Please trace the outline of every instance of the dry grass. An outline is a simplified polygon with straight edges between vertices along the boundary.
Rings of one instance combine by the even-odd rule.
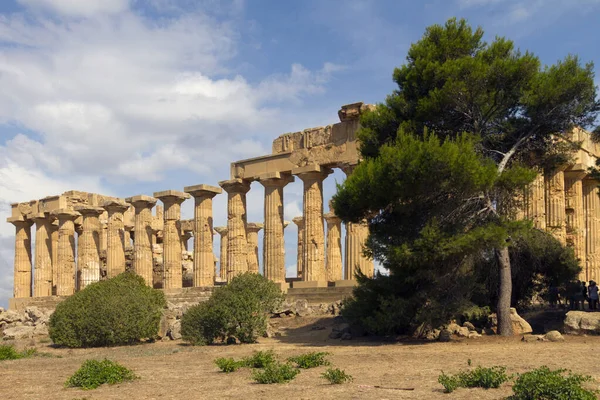
[[[508,383],[496,390],[460,389],[451,394],[444,394],[437,380],[441,369],[450,374],[467,367],[467,360],[471,358],[473,366],[505,365],[509,373],[522,372],[543,365],[553,368],[568,368],[580,373],[590,374],[600,382],[600,370],[589,367],[597,364],[600,337],[567,337],[564,343],[537,342],[525,343],[516,338],[489,337],[445,343],[386,343],[330,340],[326,338],[330,330],[311,330],[311,326],[303,324],[317,321],[305,319],[282,319],[282,324],[290,327],[285,337],[264,340],[255,345],[192,347],[176,342],[164,342],[128,347],[74,350],[49,348],[47,344],[37,344],[38,350],[62,356],[62,358],[37,358],[0,362],[0,399],[189,399],[323,399],[500,399],[512,393]],[[253,351],[272,349],[282,359],[310,351],[326,351],[332,354],[328,358],[335,367],[341,368],[354,377],[353,382],[342,385],[330,385],[319,377],[327,367],[304,370],[290,383],[278,385],[259,385],[252,382],[249,369],[243,369],[227,375],[219,371],[212,361],[218,357],[233,357],[237,359],[251,355]],[[63,388],[63,384],[86,358],[105,358],[116,361],[133,370],[142,379],[129,383],[103,387],[90,391]],[[319,325],[331,325],[331,320],[319,321]],[[16,345],[23,348],[31,343],[26,341]],[[411,391],[397,390],[402,388],[415,388]]]

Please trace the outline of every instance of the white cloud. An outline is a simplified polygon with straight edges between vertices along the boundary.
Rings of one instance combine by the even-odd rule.
[[[128,8],[129,0],[17,0],[20,4],[33,9],[39,9],[46,10],[67,16],[79,16],[88,17],[102,13],[116,13],[124,11]]]

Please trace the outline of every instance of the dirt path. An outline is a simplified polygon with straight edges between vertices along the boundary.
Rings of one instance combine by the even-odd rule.
[[[451,394],[444,394],[437,380],[440,370],[452,373],[467,367],[467,360],[471,359],[473,365],[505,365],[510,373],[521,372],[543,365],[553,368],[567,368],[576,372],[590,374],[600,382],[600,366],[597,360],[600,349],[600,337],[567,337],[564,343],[537,342],[525,343],[516,338],[507,339],[491,337],[442,343],[382,343],[332,340],[327,338],[330,329],[316,330],[297,322],[284,338],[262,339],[259,344],[251,345],[192,347],[176,342],[164,342],[128,347],[74,350],[49,348],[47,344],[37,344],[38,349],[63,358],[35,358],[0,362],[0,399],[261,399],[501,399],[510,394],[511,390],[508,384],[497,390],[460,389]],[[229,374],[220,373],[212,361],[219,356],[241,358],[255,351],[273,349],[282,359],[308,351],[326,351],[331,353],[330,359],[335,366],[343,369],[354,377],[352,384],[330,385],[319,377],[326,367],[302,371],[292,383],[277,385],[261,385],[252,383],[248,368]],[[134,370],[141,379],[131,383],[103,387],[90,391],[63,388],[63,383],[87,358],[105,358],[117,361]],[[394,390],[394,388],[415,388],[411,391]]]

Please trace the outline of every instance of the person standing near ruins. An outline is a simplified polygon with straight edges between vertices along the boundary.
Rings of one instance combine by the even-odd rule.
[[[588,293],[589,311],[596,311],[598,308],[598,301],[599,297],[598,288],[595,281],[592,280],[589,282]]]

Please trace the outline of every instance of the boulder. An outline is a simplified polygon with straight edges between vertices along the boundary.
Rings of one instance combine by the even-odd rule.
[[[600,313],[594,312],[573,311],[569,311],[566,315],[564,322],[564,332],[568,334],[579,335],[600,335]]]
[[[34,335],[39,336],[47,336],[49,333],[48,328],[46,324],[36,324],[34,327]]]
[[[427,331],[425,335],[425,339],[430,340],[438,340],[441,332],[439,329],[432,329],[434,330]]]
[[[513,335],[520,335],[531,334],[533,331],[531,326],[526,320],[519,316],[515,308],[510,308],[510,316],[512,324],[513,331]],[[495,333],[497,330],[497,314],[491,314],[489,318],[490,320],[490,324],[489,329]]]
[[[470,331],[467,337],[470,339],[475,338],[479,338],[483,336],[476,331],[474,330],[472,331]]]
[[[476,331],[476,328],[471,322],[467,321],[463,323],[463,327],[469,328],[467,329],[470,331]]]
[[[452,334],[454,334],[458,333],[461,327],[457,324],[453,322],[449,324],[447,328]]]
[[[178,340],[182,338],[181,331],[181,321],[179,320],[175,320],[169,328],[168,335],[168,337],[172,340]]]
[[[26,320],[27,319],[24,315],[12,310],[10,310],[0,313],[0,323],[4,322],[8,324],[11,324],[17,322],[22,322]]]
[[[39,307],[32,306],[25,308],[25,312],[28,317],[36,324],[40,323],[41,324],[45,324],[48,322],[49,316],[48,314],[38,308]]]
[[[457,336],[462,337],[469,337],[469,333],[470,333],[469,329],[465,327],[460,327],[456,333]]]
[[[554,330],[547,333],[543,336],[543,340],[548,341],[555,342],[559,342],[564,341],[564,338],[561,333],[555,330]]]
[[[17,339],[21,339],[32,338],[34,334],[35,328],[32,326],[15,326],[17,327],[12,327],[5,329],[3,333],[4,335],[4,340]]]
[[[440,331],[440,333],[438,339],[441,342],[448,342],[451,340],[452,332],[448,329],[444,329]]]
[[[296,301],[295,306],[296,315],[300,317],[308,316],[308,315],[312,314],[312,309],[309,307],[308,302],[306,299],[300,299]]]

